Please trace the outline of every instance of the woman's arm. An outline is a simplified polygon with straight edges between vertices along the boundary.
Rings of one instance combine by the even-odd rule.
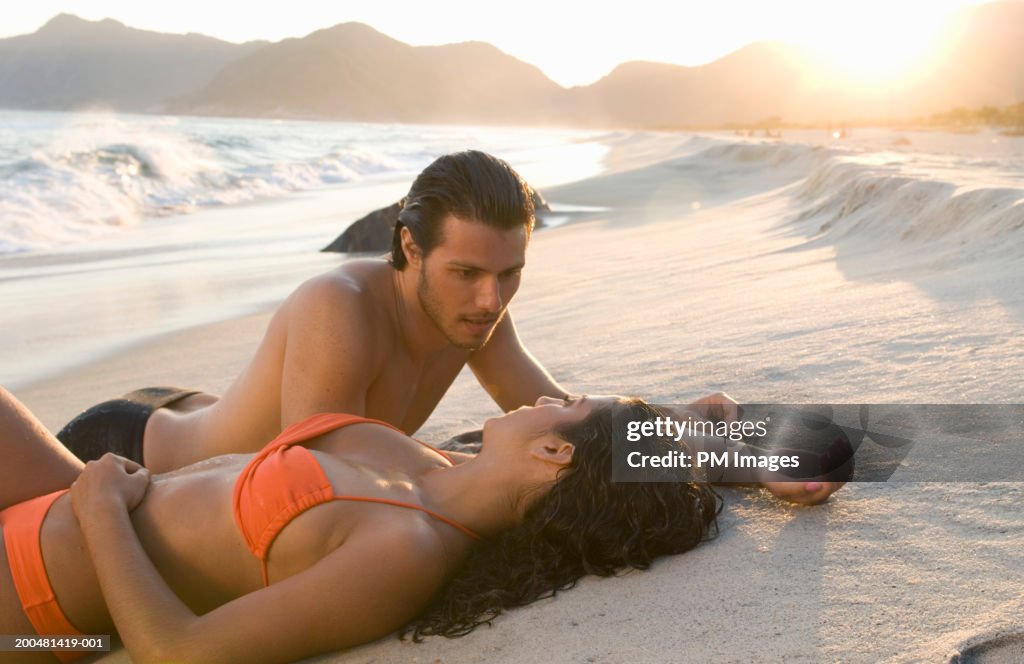
[[[123,642],[135,661],[216,662],[268,662],[289,661],[374,640],[400,627],[424,608],[444,580],[444,553],[435,531],[415,518],[375,524],[351,535],[346,543],[307,570],[232,601],[202,616],[196,616],[170,589],[144,551],[131,524],[129,510],[140,502],[149,478],[129,461],[110,455],[89,465],[72,490],[72,497],[108,608]]]

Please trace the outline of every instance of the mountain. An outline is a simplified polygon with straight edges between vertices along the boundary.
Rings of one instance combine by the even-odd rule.
[[[573,88],[563,109],[575,124],[645,127],[670,127],[732,123],[754,123],[774,116],[789,122],[821,123],[868,119],[907,119],[957,107],[1004,106],[1024,101],[1024,74],[1019,63],[1024,62],[1024,1],[1004,0],[962,10],[952,18],[951,32],[925,72],[903,83],[861,88],[847,84],[842,77],[815,60],[810,52],[778,42],[754,43],[699,68],[638,61],[621,65],[601,80],[584,88]]]
[[[133,111],[159,110],[166,100],[191,92],[207,82],[227,64],[262,46],[259,42],[238,45],[199,35],[172,35],[133,29],[111,19],[93,22],[62,13],[31,34],[0,40],[0,107],[27,109],[69,109],[103,107]]]
[[[811,69],[807,54],[802,50],[776,42],[760,42],[745,47],[707,65],[691,67],[649,62],[631,62],[620,65],[607,76],[590,86],[571,89],[564,109],[577,124],[646,127],[670,127],[682,125],[713,124],[725,121],[751,122],[798,107],[804,101],[801,91]]]
[[[240,116],[312,118],[382,122],[541,124],[612,127],[659,128],[730,123],[754,123],[774,117],[793,123],[843,122],[874,119],[904,119],[958,107],[1004,106],[1024,101],[1024,0],[1001,0],[961,10],[954,18],[953,28],[926,70],[910,80],[876,87],[854,87],[804,50],[779,42],[755,42],[707,65],[690,67],[650,62],[625,62],[595,84],[565,89],[548,79],[540,70],[480,41],[418,48],[396,40],[360,23],[343,23],[300,38],[237,45],[198,35],[171,35],[132,29],[112,20],[89,22],[63,13],[32,34],[0,40],[0,107],[65,110],[99,105],[121,110]]]
[[[305,38],[285,40],[266,47],[228,65],[203,89],[179,102],[177,109],[212,114],[338,118],[366,121],[524,123],[542,122],[549,100],[564,91],[537,68],[515,59],[486,43],[474,42],[418,48],[392,39],[361,23],[346,23],[312,33]]]

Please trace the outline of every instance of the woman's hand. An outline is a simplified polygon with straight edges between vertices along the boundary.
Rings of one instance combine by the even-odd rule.
[[[150,474],[147,469],[133,461],[108,452],[98,460],[88,462],[80,475],[71,486],[72,505],[76,515],[79,519],[100,507],[107,505],[116,506],[126,511],[131,511],[141,502],[149,486]]]
[[[800,481],[790,481],[788,482],[760,482],[761,486],[767,489],[777,497],[790,502],[803,505],[815,505],[825,502],[829,496],[843,486],[846,482]]]

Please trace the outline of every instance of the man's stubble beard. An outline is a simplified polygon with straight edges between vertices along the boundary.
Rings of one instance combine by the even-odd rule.
[[[466,343],[454,338],[445,327],[443,323],[443,313],[426,276],[425,266],[420,268],[417,296],[421,308],[435,326],[452,346],[464,350],[475,351],[483,347],[489,340],[495,328],[506,313],[507,308],[502,309],[491,329],[483,340],[477,343]],[[452,322],[457,326],[461,319],[457,318]]]

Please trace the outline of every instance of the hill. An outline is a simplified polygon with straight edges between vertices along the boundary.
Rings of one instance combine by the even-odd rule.
[[[0,106],[10,108],[64,110],[91,107],[107,107],[119,110],[136,111],[159,111],[167,100],[190,92],[207,83],[228,63],[262,46],[259,42],[237,45],[200,35],[174,35],[133,29],[111,19],[93,22],[62,13],[31,34],[0,40]]]

